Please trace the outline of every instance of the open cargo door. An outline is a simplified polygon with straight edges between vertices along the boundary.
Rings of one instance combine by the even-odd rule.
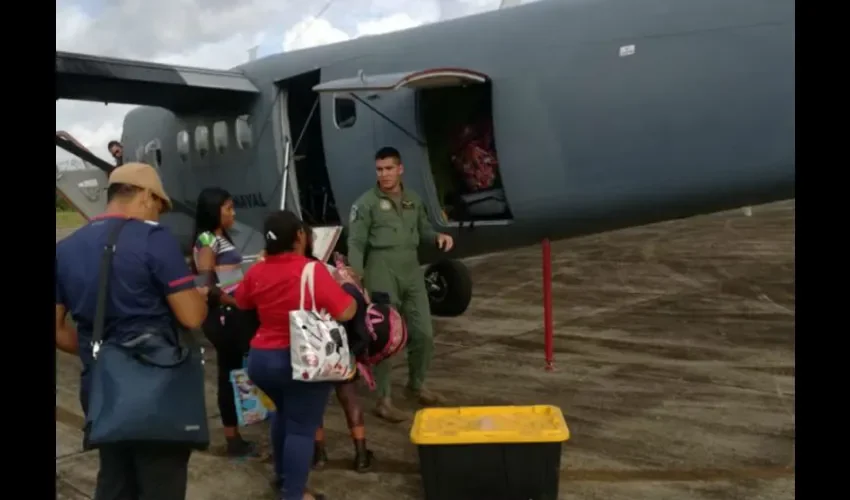
[[[465,222],[499,224],[509,223],[512,219],[505,191],[502,186],[494,136],[491,83],[487,75],[474,70],[448,67],[385,74],[367,75],[361,70],[357,76],[324,82],[312,88],[319,93],[347,94],[374,112],[427,150],[437,203],[442,207],[444,222],[461,224]],[[405,129],[358,94],[376,95],[408,88],[417,93],[420,127],[425,133],[424,140],[415,133]],[[477,118],[463,117],[455,111],[472,102],[479,103],[484,111]],[[440,102],[451,102],[452,110],[438,110]]]

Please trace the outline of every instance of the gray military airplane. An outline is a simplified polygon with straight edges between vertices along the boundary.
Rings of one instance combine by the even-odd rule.
[[[426,251],[433,313],[446,316],[462,314],[470,301],[471,281],[459,258],[532,244],[544,238],[565,238],[795,197],[795,4],[793,0],[548,0],[397,32],[256,59],[225,72],[56,52],[56,98],[143,105],[125,115],[122,139],[126,160],[146,161],[158,168],[178,207],[164,219],[188,245],[194,200],[202,187],[225,186],[235,197],[240,225],[234,237],[246,253],[258,251],[263,241],[257,231],[268,211],[288,207],[316,226],[345,224],[352,201],[375,184],[372,156],[380,146],[394,145],[404,157],[405,185],[421,194],[434,227],[455,235],[456,247],[448,261]],[[477,192],[467,190],[452,165],[452,131],[475,120],[492,125],[499,168],[492,188]],[[57,135],[57,143],[101,168],[84,174],[57,173],[57,186],[78,204],[95,203],[111,166]]]

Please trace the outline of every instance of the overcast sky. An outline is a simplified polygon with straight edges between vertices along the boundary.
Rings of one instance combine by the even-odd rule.
[[[258,57],[341,41],[367,34],[376,34],[405,29],[437,21],[491,10],[498,7],[500,0],[159,0],[158,0],[57,0],[56,23],[56,49],[66,51],[220,69],[229,69],[247,60],[247,50],[258,44]],[[60,100],[56,104],[56,129],[67,131],[97,155],[110,160],[105,146],[110,139],[120,139],[123,116],[132,106]],[[69,156],[57,147],[57,161]],[[331,3],[320,17],[315,16]]]

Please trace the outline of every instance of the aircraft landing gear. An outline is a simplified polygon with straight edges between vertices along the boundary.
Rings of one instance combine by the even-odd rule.
[[[444,317],[454,317],[462,315],[468,307],[472,296],[472,283],[468,268],[462,262],[454,260],[444,260],[431,265],[425,270],[425,279],[432,315]]]

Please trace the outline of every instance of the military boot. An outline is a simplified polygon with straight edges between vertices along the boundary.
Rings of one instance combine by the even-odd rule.
[[[435,406],[442,406],[447,403],[446,399],[438,393],[429,390],[423,387],[418,389],[413,389],[409,387],[406,390],[406,394],[409,399],[416,400],[420,405],[428,407]]]
[[[410,417],[408,413],[393,406],[392,402],[390,398],[383,398],[379,400],[374,412],[375,415],[384,420],[391,423],[399,423],[408,420]]]

